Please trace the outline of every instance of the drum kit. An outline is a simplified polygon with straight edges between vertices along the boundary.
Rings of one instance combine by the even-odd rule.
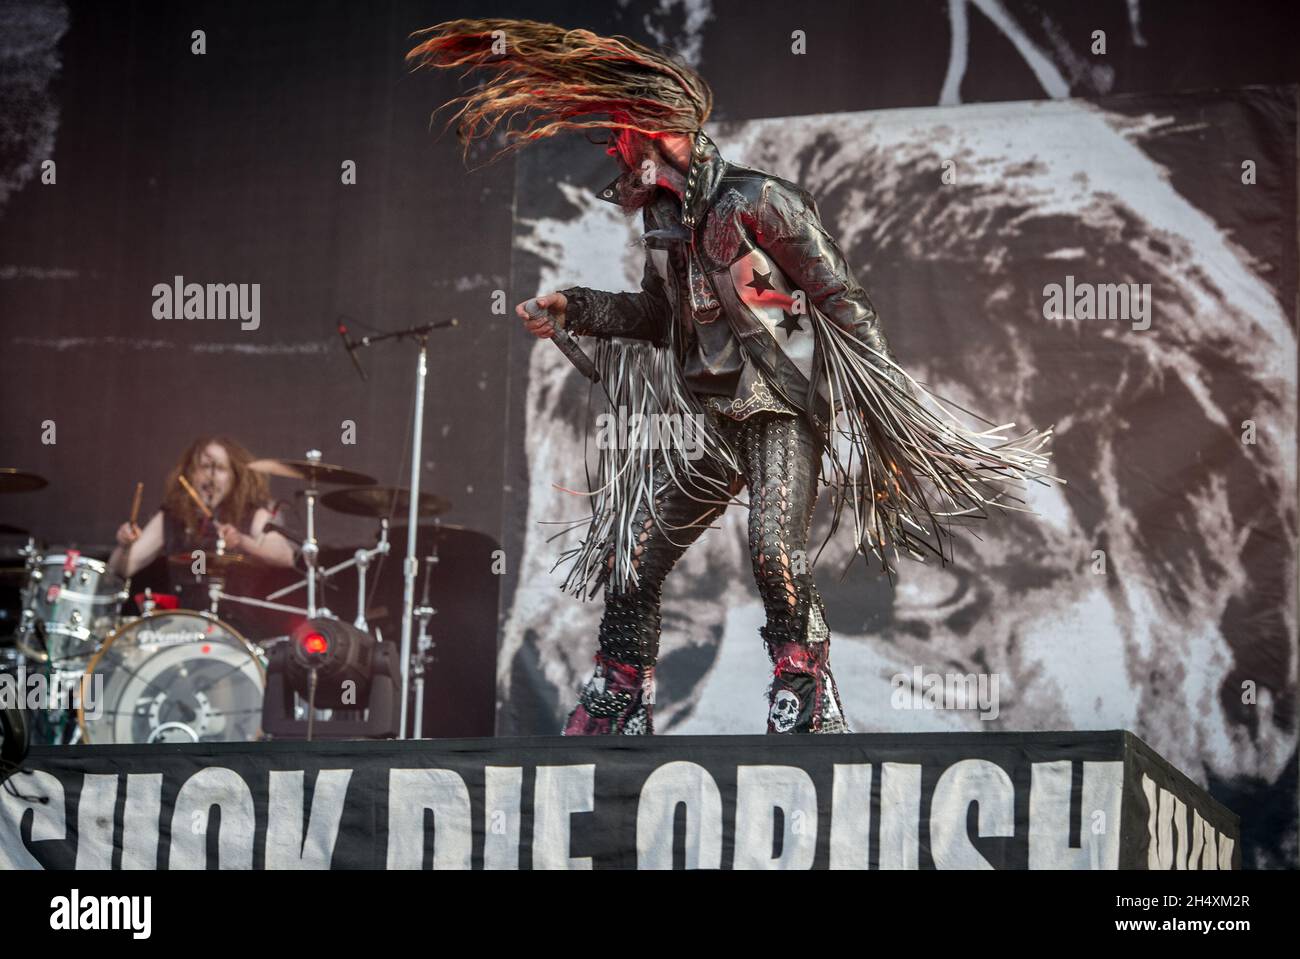
[[[14,526],[0,526],[0,534],[29,536],[19,552],[17,617],[11,646],[0,645],[0,678],[26,691],[26,725],[33,742],[115,744],[252,741],[262,738],[261,722],[269,650],[288,636],[247,637],[227,620],[236,609],[289,614],[297,618],[340,618],[322,602],[326,586],[343,571],[356,570],[354,627],[384,639],[368,620],[367,571],[390,552],[389,522],[399,512],[438,524],[451,505],[445,498],[424,492],[413,499],[405,489],[379,487],[375,478],[324,462],[314,449],[301,460],[267,459],[251,462],[249,469],[296,483],[305,509],[305,536],[281,527],[269,526],[295,544],[302,578],[261,596],[231,591],[231,582],[258,565],[244,554],[227,552],[222,541],[197,563],[192,552],[166,556],[172,582],[199,583],[206,592],[206,609],[181,609],[175,595],[147,588],[132,596],[130,581],[116,574],[107,563],[68,546],[47,545]],[[322,567],[318,507],[343,515],[377,521],[376,545],[357,548],[349,559]],[[433,645],[429,632],[428,576],[437,564],[437,556],[425,557],[425,601],[409,613],[419,624],[418,648],[411,649],[409,666],[417,687],[417,737],[422,676]],[[0,495],[28,492],[48,485],[42,476],[0,468]],[[34,703],[30,690],[37,686],[47,694]],[[305,606],[285,601],[301,592]],[[140,504],[138,487],[132,522]]]

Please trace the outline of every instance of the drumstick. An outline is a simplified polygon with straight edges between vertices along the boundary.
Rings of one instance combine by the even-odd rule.
[[[129,523],[130,527],[135,530],[143,493],[143,482],[138,480],[135,490]],[[130,593],[132,577],[127,574],[121,594],[126,598],[130,598]],[[129,560],[125,560],[125,562],[129,569]],[[117,612],[120,616],[120,602]],[[84,682],[83,684],[83,696],[84,694]]]
[[[203,501],[197,492],[189,482],[183,475],[179,475],[178,480],[188,494],[208,519],[212,519],[213,515],[211,511]]]
[[[130,515],[130,526],[134,527],[136,525],[142,500],[143,486],[143,482],[137,482],[134,495],[132,508]]]

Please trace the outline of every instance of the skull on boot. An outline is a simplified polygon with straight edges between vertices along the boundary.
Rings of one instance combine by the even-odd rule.
[[[782,689],[777,691],[772,701],[769,717],[770,724],[777,732],[784,733],[790,731],[797,722],[799,714],[799,699],[791,690]]]
[[[770,689],[768,731],[775,733],[802,733],[849,732],[829,665],[829,641],[824,638],[811,642],[804,642],[792,637],[789,632],[766,627],[763,633],[773,668],[773,677]]]

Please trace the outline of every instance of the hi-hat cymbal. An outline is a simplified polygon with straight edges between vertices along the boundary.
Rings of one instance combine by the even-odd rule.
[[[371,486],[378,482],[375,478],[365,474],[348,470],[341,467],[312,460],[261,459],[249,464],[249,469],[265,474],[312,483],[320,482],[353,486]]]
[[[40,489],[48,485],[48,481],[39,475],[20,471],[14,468],[0,468],[0,493],[19,493],[32,491]]]
[[[338,490],[324,495],[321,499],[321,504],[334,511],[350,515],[380,518],[393,516],[404,517],[409,515],[410,497],[406,488],[362,487],[362,488]],[[421,492],[419,498],[418,517],[433,517],[449,511],[451,505],[450,501],[435,494]]]

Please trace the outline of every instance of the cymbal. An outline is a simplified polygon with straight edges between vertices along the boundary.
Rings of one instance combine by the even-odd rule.
[[[338,466],[310,460],[261,459],[250,463],[248,469],[265,474],[312,483],[321,482],[354,486],[371,486],[378,482],[375,478],[365,474],[348,470]]]
[[[403,488],[363,487],[333,491],[321,497],[321,504],[330,509],[344,514],[376,518],[393,516],[408,517],[410,503],[409,490]],[[432,517],[447,512],[451,506],[450,501],[435,494],[421,492],[417,516]]]
[[[14,468],[0,468],[0,493],[18,493],[34,491],[43,488],[48,485],[48,481],[39,475],[20,471]]]
[[[16,526],[4,523],[0,523],[0,535],[11,535],[24,536],[29,535],[29,530]]]
[[[226,553],[218,554],[213,551],[204,551],[204,567],[207,576],[222,575],[233,570],[258,568],[267,565],[246,554],[240,553]],[[172,553],[166,558],[169,564],[191,568],[195,560],[191,551]]]

